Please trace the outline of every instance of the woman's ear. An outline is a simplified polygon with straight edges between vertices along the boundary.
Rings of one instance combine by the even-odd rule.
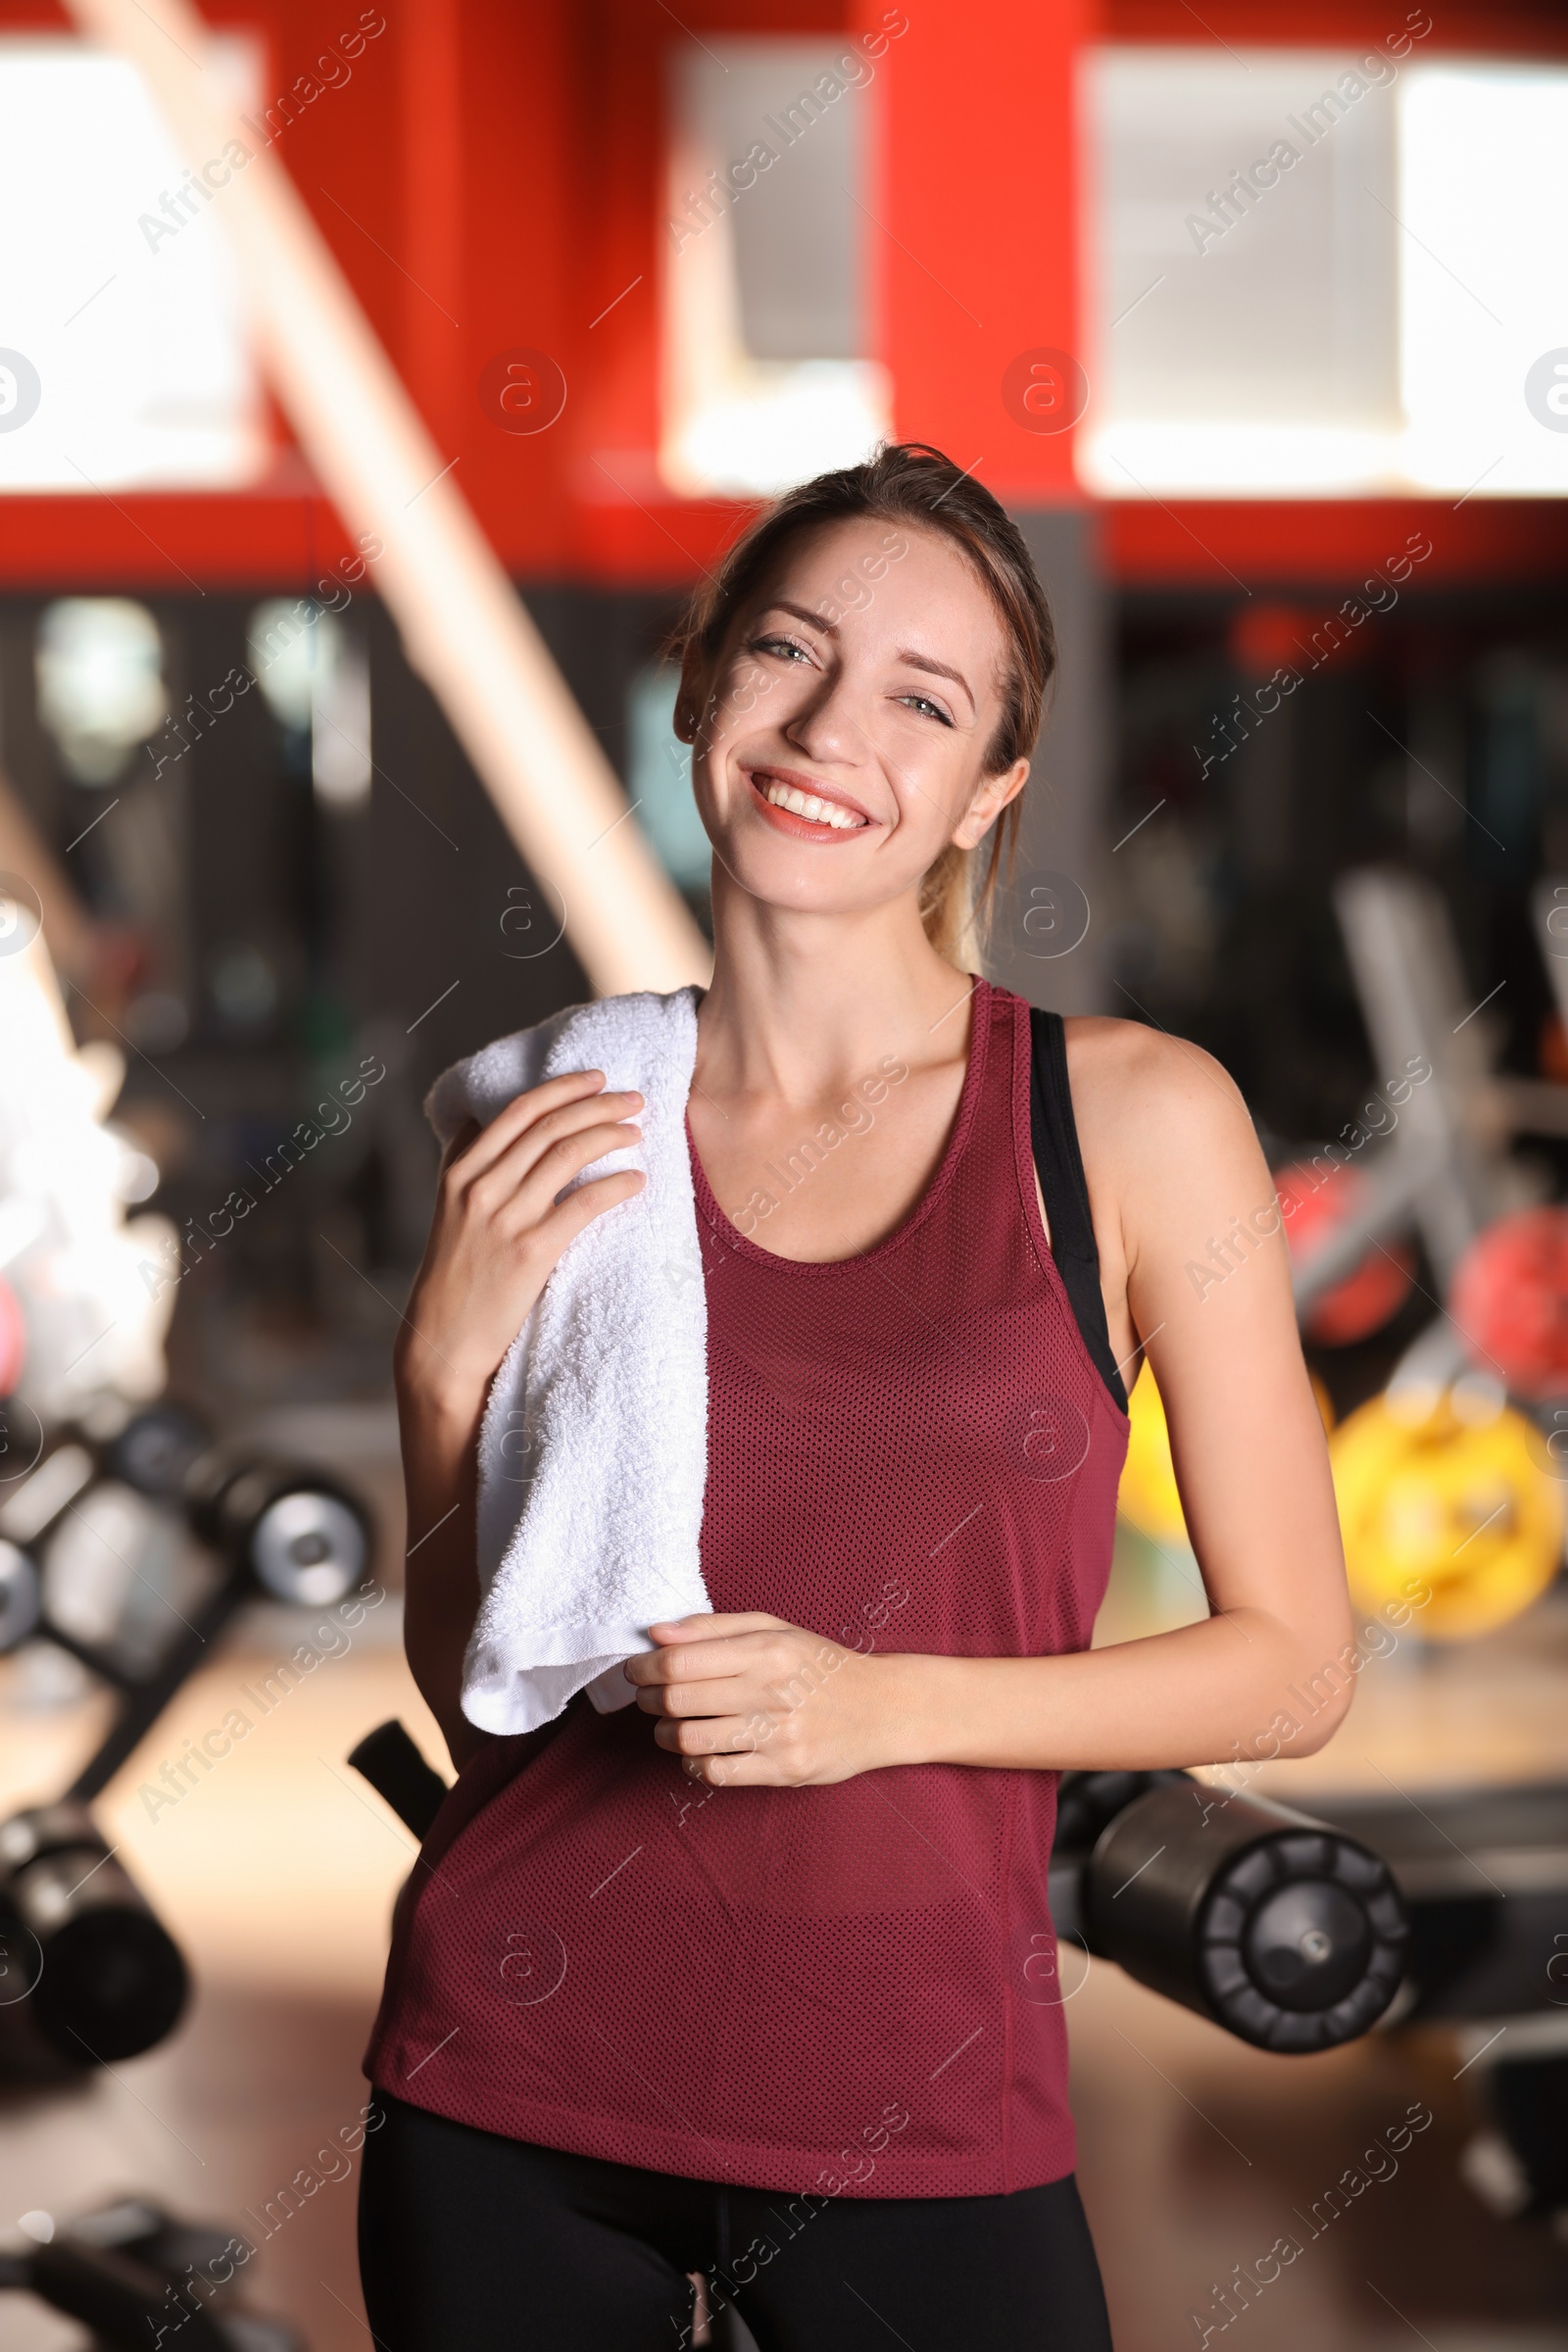
[[[975,848],[1006,806],[1021,792],[1030,772],[1030,761],[1020,759],[996,777],[986,779],[977,790],[964,815],[950,837],[954,845],[965,851]]]

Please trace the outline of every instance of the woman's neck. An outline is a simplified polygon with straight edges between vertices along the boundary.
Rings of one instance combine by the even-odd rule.
[[[869,1054],[895,1053],[914,1067],[963,1054],[968,1023],[956,1017],[974,983],[933,950],[908,900],[850,917],[768,907],[740,892],[720,874],[714,877],[715,960],[712,984],[700,1008],[697,1080],[710,1098],[765,1094],[791,1102],[811,1103],[858,1071]]]

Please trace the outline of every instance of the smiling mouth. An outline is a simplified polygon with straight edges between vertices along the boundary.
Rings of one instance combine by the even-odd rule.
[[[835,799],[804,789],[775,775],[753,771],[749,779],[753,789],[770,811],[776,811],[821,833],[864,830],[870,821],[862,812]]]

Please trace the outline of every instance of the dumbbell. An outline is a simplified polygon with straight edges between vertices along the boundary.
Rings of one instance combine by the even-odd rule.
[[[158,1592],[179,1619],[178,1637],[171,1638],[166,1616],[157,1623],[166,1644],[150,1661],[128,1658],[122,1637],[117,1649],[87,1642],[61,1622],[54,1592],[56,1520],[36,1547],[42,1575],[42,1631],[117,1684],[123,1694],[121,1715],[69,1792],[85,1800],[101,1792],[240,1603],[259,1594],[293,1605],[326,1608],[363,1583],[370,1556],[371,1527],[365,1507],[351,1490],[312,1464],[291,1462],[215,1444],[206,1424],[182,1407],[163,1402],[134,1415],[93,1460],[103,1479],[72,1506],[78,1518],[113,1494],[164,1538],[133,1563],[138,1575],[127,1592]],[[200,1544],[203,1584],[193,1598],[176,1598],[168,1589],[170,1530],[177,1528],[190,1550]],[[33,1479],[46,1475],[56,1457],[49,1456]]]
[[[208,1425],[179,1405],[159,1403],[133,1415],[117,1437],[100,1448],[69,1434],[41,1460],[23,1489],[0,1509],[0,1526],[14,1513],[24,1544],[35,1556],[69,1510],[80,1515],[82,1499],[101,1479],[114,1482],[152,1503],[179,1511],[199,1537],[270,1597],[308,1607],[331,1606],[363,1580],[369,1553],[369,1524],[363,1505],[347,1488],[313,1464],[291,1462],[216,1445]],[[29,1509],[26,1497],[36,1492],[40,1500]]]
[[[117,1690],[120,1704],[108,1732],[61,1803],[0,1821],[0,2071],[17,2077],[123,2058],[150,2047],[172,2028],[187,1993],[181,1956],[93,1828],[87,1808],[132,1752],[239,1604],[258,1592],[292,1603],[330,1606],[362,1582],[370,1552],[368,1516],[351,1493],[311,1467],[224,1452],[196,1418],[171,1405],[137,1414],[106,1447],[68,1432],[0,1502],[0,1650],[37,1632],[81,1660]]]
[[[108,1472],[143,1494],[180,1504],[197,1533],[274,1599],[314,1608],[334,1605],[363,1581],[370,1554],[370,1529],[364,1507],[348,1489],[313,1465],[261,1456],[214,1445],[205,1424],[179,1406],[160,1403],[134,1416],[105,1452]]]
[[[185,1631],[212,1635],[203,1613],[215,1605],[220,1618],[250,1593],[309,1607],[332,1606],[363,1581],[370,1553],[370,1527],[365,1508],[351,1491],[316,1467],[216,1446],[206,1426],[178,1406],[159,1405],[136,1414],[114,1441],[100,1447],[72,1431],[64,1434],[0,1502],[0,1655],[39,1631],[123,1686],[153,1681]]]
[[[1091,1953],[1113,1961],[1129,1975],[1258,2047],[1285,2053],[1326,2050],[1363,2034],[1388,2008],[1402,1979],[1409,1927],[1391,1874],[1381,1858],[1361,1842],[1282,1805],[1256,1797],[1228,1796],[1180,1772],[1064,1775],[1058,1805],[1058,1841],[1052,1872],[1052,1904],[1059,1934],[1078,1932]]]
[[[95,1827],[85,1805],[69,1799],[24,1811],[0,1824],[0,2063],[11,2076],[48,2076],[136,2056],[163,2038],[176,2023],[188,1996],[188,1977],[181,1955]]]

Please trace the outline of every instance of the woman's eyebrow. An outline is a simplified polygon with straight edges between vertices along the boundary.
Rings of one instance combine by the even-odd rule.
[[[926,655],[907,649],[901,649],[895,658],[905,665],[947,678],[959,686],[968,698],[972,708],[977,708],[973,692],[961,672]]]
[[[780,611],[788,612],[818,631],[831,636],[836,634],[836,624],[828,619],[821,613],[783,598],[775,598],[761,609],[760,619],[766,612]]]

